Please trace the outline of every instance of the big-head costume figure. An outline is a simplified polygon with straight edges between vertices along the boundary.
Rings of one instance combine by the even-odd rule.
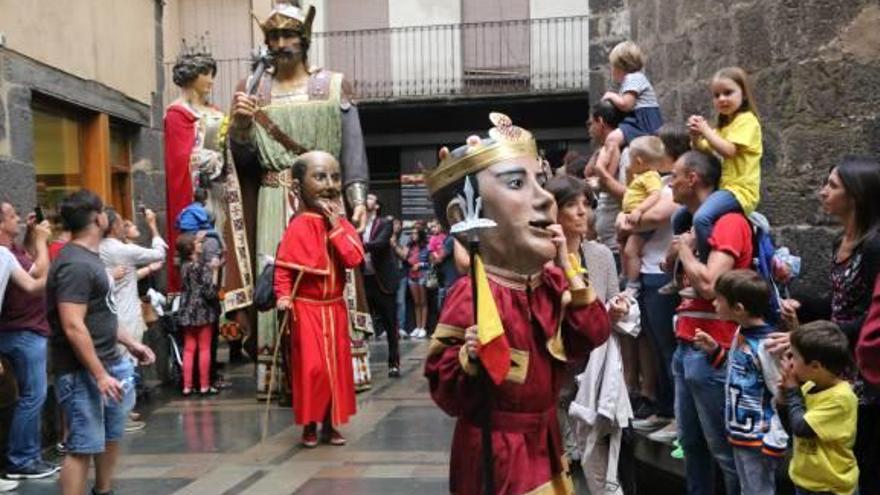
[[[214,229],[222,235],[227,261],[224,265],[220,286],[222,290],[224,311],[231,311],[249,306],[253,296],[253,281],[247,235],[244,223],[242,201],[238,178],[235,168],[227,157],[226,127],[228,122],[223,113],[209,101],[217,68],[216,61],[206,51],[184,46],[184,51],[173,66],[173,81],[181,89],[181,95],[166,110],[164,121],[168,244],[174,247],[179,233],[175,225],[180,212],[194,201],[194,188],[201,187],[208,191],[206,208],[214,217]],[[168,273],[168,288],[170,292],[180,291],[180,281],[174,250],[169,252]]]
[[[295,422],[304,426],[302,442],[307,448],[317,445],[317,423],[323,423],[322,434],[326,443],[343,444],[344,439],[336,428],[354,414],[356,406],[347,309],[343,294],[347,270],[360,265],[365,257],[360,235],[343,215],[339,163],[327,152],[313,151],[301,155],[292,166],[293,186],[302,201],[302,211],[288,224],[277,253],[274,286],[279,309],[289,310],[291,381],[293,389]]]
[[[537,153],[536,142],[528,131],[514,126],[505,115],[491,114],[494,125],[489,138],[469,137],[466,145],[451,152],[440,150],[441,163],[429,174],[428,185],[438,217],[447,220],[455,233],[457,225],[496,224],[478,231],[480,253],[471,276],[461,278],[451,288],[432,339],[425,369],[433,399],[445,412],[457,418],[450,460],[450,492],[459,495],[483,495],[489,482],[493,493],[509,495],[574,493],[566,469],[555,408],[568,360],[585,358],[592,349],[608,339],[610,325],[605,309],[567,252],[561,226],[555,225],[556,207],[552,195],[542,188],[547,177]],[[474,295],[477,294],[479,320],[475,327]],[[458,238],[467,245],[469,239]]]
[[[303,9],[290,3],[278,2],[267,18],[260,23],[272,60],[271,69],[259,80],[242,81],[235,96],[230,134],[232,147],[249,211],[256,212],[247,222],[256,227],[256,264],[260,272],[267,257],[274,257],[279,240],[296,208],[298,200],[292,191],[290,167],[296,158],[307,151],[317,150],[326,151],[340,162],[342,170],[342,187],[349,206],[357,215],[364,207],[368,177],[367,161],[357,109],[352,103],[352,94],[342,74],[309,66],[307,57],[315,8]],[[356,288],[357,277],[349,270],[346,296],[352,315],[352,353],[355,360],[355,383],[358,388],[369,387],[367,347],[364,334],[372,330],[365,298]],[[258,315],[258,394],[265,394],[267,378],[276,340],[277,312],[271,311]],[[254,95],[245,94],[245,87],[254,87]]]

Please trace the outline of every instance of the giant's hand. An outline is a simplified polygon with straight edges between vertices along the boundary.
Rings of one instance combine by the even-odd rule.
[[[232,115],[236,126],[241,127],[246,127],[250,126],[257,110],[257,98],[254,96],[249,96],[243,92],[236,92],[233,101]]]

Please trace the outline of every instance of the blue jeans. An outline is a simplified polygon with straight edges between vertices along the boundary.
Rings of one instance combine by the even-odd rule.
[[[401,276],[398,288],[396,293],[397,315],[398,329],[402,330],[407,328],[407,308],[406,304],[407,298],[408,284],[406,276]]]
[[[764,454],[760,448],[736,447],[732,448],[742,492],[751,495],[776,495],[776,471],[782,459]]]
[[[681,234],[693,226],[697,242],[698,256],[704,264],[708,258],[710,247],[708,241],[715,223],[719,218],[728,213],[742,212],[742,208],[735,196],[729,191],[720,189],[711,193],[692,216],[686,207],[682,207],[673,215],[672,222],[674,234]]]
[[[12,470],[23,469],[36,462],[41,461],[41,414],[47,391],[47,373],[46,368],[47,338],[29,330],[20,330],[0,333],[0,354],[11,360],[19,391],[19,399],[14,410],[9,430],[8,455],[8,467]]]
[[[101,395],[94,377],[84,369],[56,376],[55,384],[58,403],[64,414],[68,429],[68,436],[66,443],[68,451],[75,454],[103,454],[107,442],[116,442],[122,438],[128,415],[135,403],[134,377],[134,367],[130,360],[123,357],[112,363],[104,364],[108,373],[122,384],[123,391],[121,400],[108,399]]]
[[[731,446],[726,439],[725,420],[724,414],[726,370],[713,368],[704,353],[691,345],[680,341],[674,353],[672,369],[675,380],[675,409],[680,443],[684,451],[685,471],[687,488],[686,493],[690,495],[711,495],[714,490],[713,474],[715,461],[721,467],[727,494],[740,494],[740,489]]]
[[[641,282],[641,289],[639,295],[639,306],[642,317],[642,325],[656,354],[658,354],[657,397],[658,415],[664,417],[674,417],[674,380],[672,374],[672,360],[676,345],[673,323],[673,319],[679,298],[674,295],[663,295],[658,293],[658,289],[670,281],[669,274],[648,274],[642,273],[640,278]]]

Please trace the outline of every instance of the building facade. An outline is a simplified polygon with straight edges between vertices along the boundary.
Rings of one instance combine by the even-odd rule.
[[[438,147],[461,144],[465,136],[488,126],[487,114],[493,110],[508,113],[518,124],[533,131],[550,162],[558,162],[567,150],[586,150],[589,76],[588,49],[589,24],[586,1],[494,0],[322,0],[311,2],[317,9],[309,64],[342,72],[352,84],[358,99],[371,170],[371,185],[386,205],[386,213],[401,214],[401,176],[415,176],[436,164]],[[249,12],[262,19],[271,8],[272,0],[169,0],[165,8],[166,80],[183,41],[203,40],[218,61],[214,100],[222,108],[228,108],[235,82],[248,76],[249,53],[264,41]],[[168,86],[165,93],[166,104],[177,96],[176,89]]]
[[[0,174],[3,192],[22,212],[39,205],[51,216],[58,200],[70,191],[83,187],[93,190],[127,217],[132,219],[138,201],[160,211],[164,204],[164,189],[161,174],[161,92],[157,89],[161,84],[161,0],[135,0],[124,2],[107,2],[99,0],[73,0],[63,3],[45,1],[23,2],[0,0],[0,116]]]

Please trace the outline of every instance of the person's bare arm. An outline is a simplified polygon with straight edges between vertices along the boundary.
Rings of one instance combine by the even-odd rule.
[[[30,270],[31,276],[38,279],[45,276],[48,272],[49,267],[48,240],[51,234],[51,228],[49,222],[46,220],[37,224],[35,214],[29,214],[27,222],[27,232],[25,242],[25,250],[33,257],[34,262]]]
[[[70,345],[80,362],[95,379],[99,390],[103,396],[119,401],[122,396],[122,384],[108,373],[100,361],[95,350],[93,341],[85,323],[88,305],[84,304],[61,302],[58,306],[59,316],[63,331]]]
[[[693,234],[687,233],[681,235],[679,240],[674,240],[673,244],[678,244],[678,251],[680,262],[693,287],[703,298],[710,299],[715,297],[714,285],[716,280],[721,274],[734,268],[734,257],[728,253],[722,251],[712,250],[705,265],[695,255],[692,247],[686,237]]]
[[[657,205],[661,197],[661,189],[650,193],[628,216],[628,221],[637,226],[641,223],[644,213]]]
[[[619,166],[620,157],[620,153],[615,153],[605,145],[600,151],[596,161],[599,163],[617,157],[617,162],[606,167],[598,166],[595,167],[596,174],[599,179],[600,187],[618,200],[622,199],[626,191],[626,185],[617,180],[615,175]]]
[[[145,366],[151,364],[155,361],[155,356],[152,350],[147,346],[133,339],[129,333],[120,325],[117,332],[117,341],[125,347],[134,357],[138,359],[139,364]]]
[[[637,97],[635,93],[628,91],[621,94],[611,91],[604,93],[603,99],[608,100],[618,109],[622,112],[627,113],[632,111],[635,107]]]
[[[42,292],[45,288],[47,278],[45,272],[41,277],[36,278],[24,270],[21,266],[16,264],[12,271],[11,276],[12,282],[17,286],[29,294],[34,295]]]

